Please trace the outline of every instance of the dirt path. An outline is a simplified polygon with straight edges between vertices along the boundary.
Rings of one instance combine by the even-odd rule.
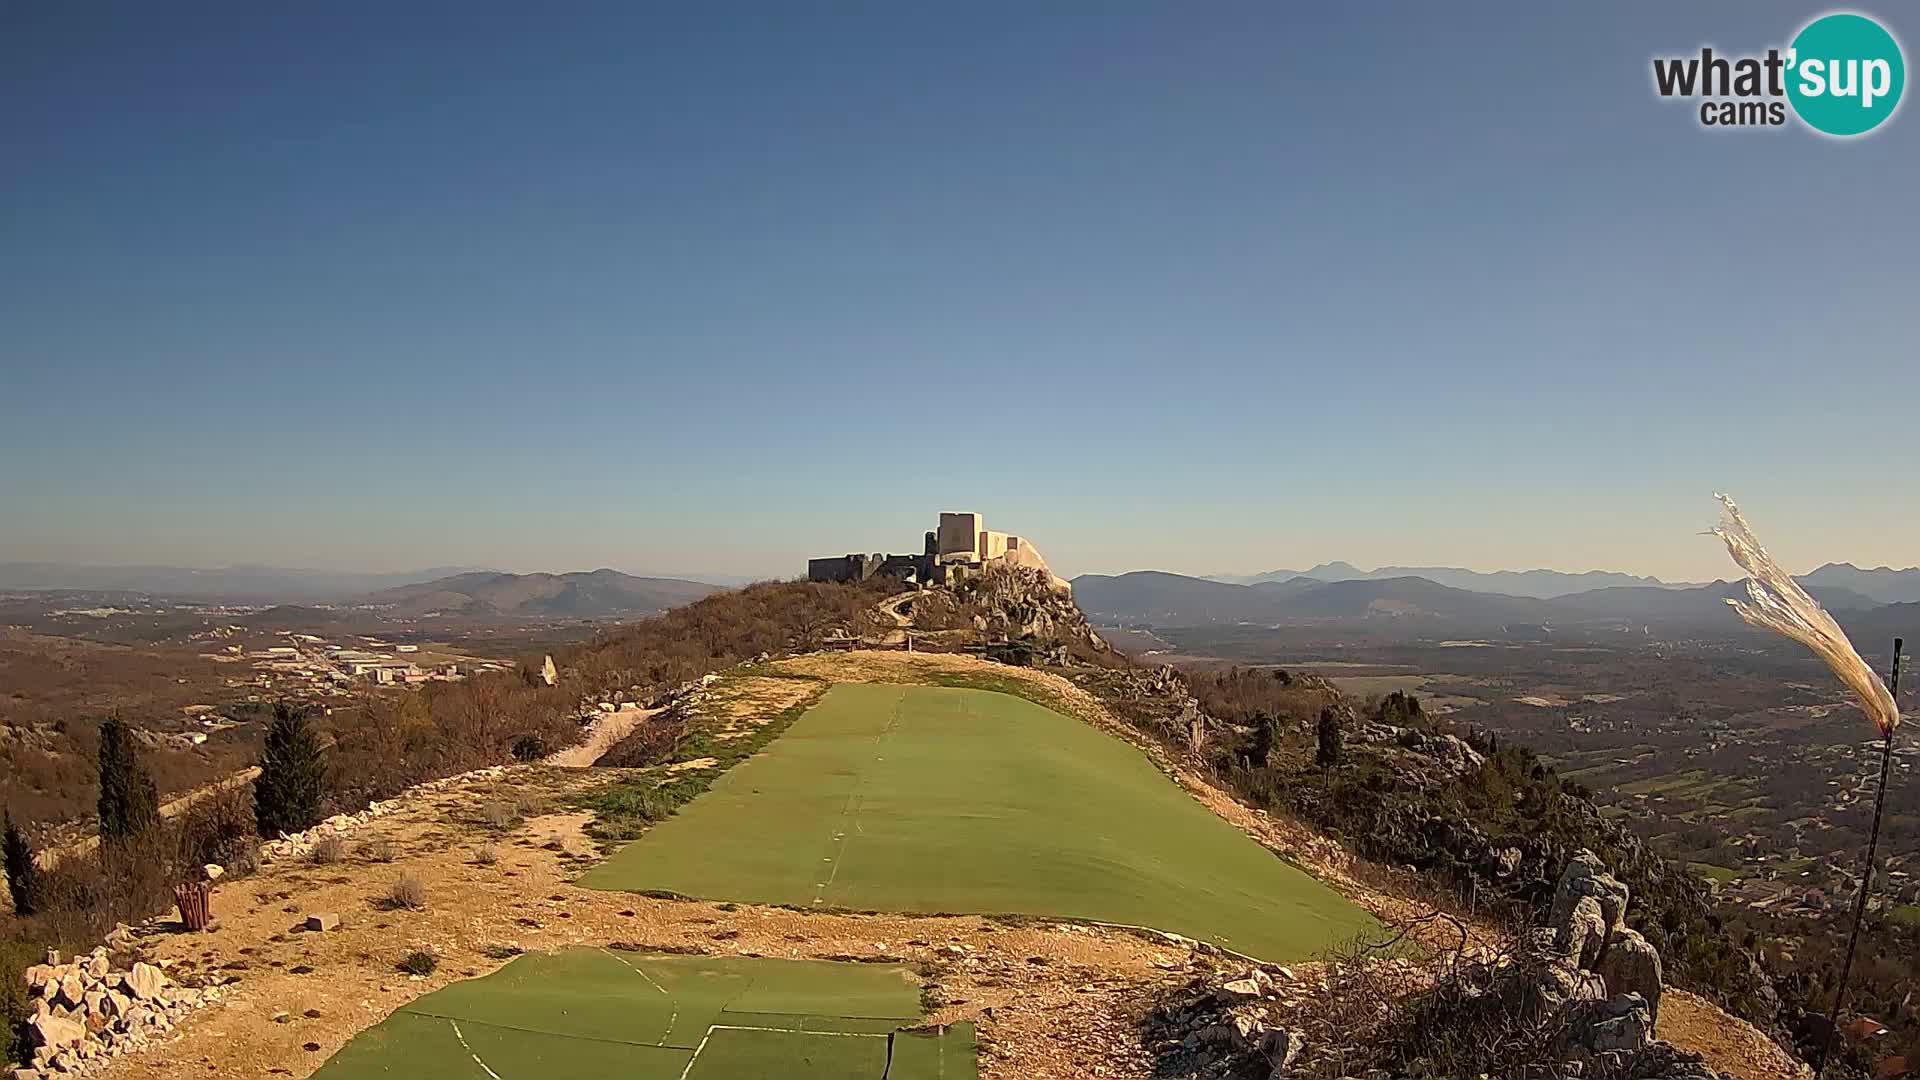
[[[580,744],[548,756],[543,762],[548,765],[569,768],[585,768],[591,766],[612,747],[632,733],[641,723],[665,710],[633,708],[601,713],[592,721],[587,734]]]
[[[903,609],[915,600],[918,592],[910,591],[888,598],[880,603],[875,610],[882,618],[891,620],[896,628],[883,634],[879,644],[887,646],[907,644],[913,621],[912,615]]]

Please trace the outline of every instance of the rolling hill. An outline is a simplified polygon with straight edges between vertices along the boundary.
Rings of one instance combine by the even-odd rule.
[[[1385,566],[1367,572],[1340,560],[1302,571],[1276,570],[1249,576],[1220,576],[1212,580],[1252,585],[1301,578],[1329,582],[1352,580],[1379,580],[1414,577],[1457,589],[1540,599],[1548,599],[1605,587],[1626,586],[1647,586],[1659,588],[1687,588],[1692,586],[1669,584],[1654,578],[1600,570],[1575,573],[1538,569],[1531,570],[1483,572],[1454,567],[1420,566]]]
[[[589,572],[516,574],[493,572],[472,572],[376,592],[361,599],[362,604],[389,608],[399,615],[528,616],[563,618],[594,618],[655,613],[693,601],[720,590],[717,586],[678,579],[635,577],[605,568]]]
[[[1799,579],[1805,584],[1848,589],[1883,604],[1920,603],[1920,567],[1897,570],[1884,566],[1865,570],[1848,563],[1828,563]]]
[[[443,567],[396,573],[365,573],[244,565],[210,569],[157,565],[106,566],[44,562],[0,562],[0,589],[39,591],[82,591],[144,593],[170,596],[296,602],[342,600],[365,593],[425,582],[472,570],[468,567]]]
[[[1073,581],[1076,599],[1088,612],[1101,619],[1173,626],[1225,622],[1291,622],[1394,618],[1452,623],[1458,627],[1607,621],[1736,628],[1739,623],[1724,601],[1746,594],[1742,582],[1722,582],[1690,587],[1612,586],[1546,599],[1456,588],[1418,576],[1321,581],[1306,577],[1244,585],[1158,572],[1138,572],[1114,576],[1085,575]],[[1835,613],[1867,613],[1881,606],[1869,597],[1843,588],[1809,586],[1809,593]]]

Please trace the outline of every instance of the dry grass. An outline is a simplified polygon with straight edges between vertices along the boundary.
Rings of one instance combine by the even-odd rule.
[[[329,835],[322,838],[313,844],[308,854],[309,860],[315,864],[326,865],[339,863],[347,857],[348,847],[346,840],[338,835]]]

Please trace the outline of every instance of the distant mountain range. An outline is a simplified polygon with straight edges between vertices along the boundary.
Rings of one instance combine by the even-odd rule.
[[[718,586],[678,579],[636,577],[608,569],[560,574],[512,574],[486,571],[466,573],[380,591],[362,598],[361,603],[389,608],[396,614],[410,616],[445,615],[586,618],[651,614],[697,600],[718,590]]]
[[[0,562],[0,589],[47,591],[97,591],[145,593],[185,597],[212,597],[239,600],[318,601],[344,599],[378,590],[437,579],[477,569],[472,567],[439,567],[399,573],[362,573],[245,565],[208,569],[155,565],[104,566],[39,562]]]
[[[1701,583],[1666,582],[1654,577],[1604,571],[1573,573],[1545,570],[1483,572],[1451,567],[1385,566],[1368,572],[1343,561],[1333,561],[1302,571],[1276,570],[1254,575],[1212,575],[1209,580],[1247,585],[1304,578],[1325,582],[1416,577],[1455,588],[1515,596],[1548,599],[1612,587],[1644,587],[1668,590],[1701,589]],[[1798,578],[1802,584],[1849,590],[1880,604],[1920,602],[1920,567],[1898,570],[1885,567],[1864,570],[1849,563],[1830,563]]]
[[[1604,587],[1547,598],[1464,589],[1412,575],[1384,578],[1365,577],[1325,580],[1300,574],[1285,580],[1238,584],[1152,571],[1113,575],[1084,575],[1073,580],[1074,594],[1081,607],[1096,618],[1173,627],[1222,622],[1286,622],[1390,618],[1441,621],[1467,626],[1560,624],[1595,621],[1731,627],[1738,622],[1724,600],[1745,594],[1744,583],[1723,581],[1701,586],[1629,585]],[[1836,614],[1870,612],[1882,607],[1876,600],[1849,589],[1812,584],[1808,592]]]
[[[161,596],[291,604],[363,602],[367,595],[410,588],[465,594],[456,582],[480,588],[482,604],[508,598],[514,589],[506,585],[482,586],[484,579],[564,582],[560,587],[525,585],[529,594],[551,591],[549,602],[562,606],[575,605],[599,614],[662,610],[654,604],[655,597],[697,597],[716,590],[716,585],[679,578],[642,578],[604,569],[590,573],[517,575],[480,567],[437,567],[408,572],[374,573],[243,565],[210,569],[154,565],[105,566],[43,562],[0,562],[0,590],[146,593]],[[750,579],[715,579],[723,585],[741,584]],[[518,605],[508,601],[503,612],[513,612]]]
[[[1863,569],[1848,563],[1829,563],[1800,578],[1803,583],[1849,589],[1884,604],[1920,603],[1920,567],[1897,570],[1886,567]]]
[[[1544,599],[1606,587],[1690,588],[1691,584],[1673,585],[1654,578],[1604,571],[1574,573],[1546,570],[1479,572],[1461,568],[1389,566],[1365,572],[1344,561],[1324,563],[1305,571],[1277,570],[1246,576],[1218,575],[1213,580],[1249,585],[1303,578],[1327,582],[1415,577],[1450,587],[1475,591]]]

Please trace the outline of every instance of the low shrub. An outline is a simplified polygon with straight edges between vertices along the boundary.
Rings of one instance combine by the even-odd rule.
[[[363,842],[359,849],[360,857],[369,862],[383,864],[392,863],[397,856],[396,847],[390,839],[383,837],[376,837]]]
[[[399,971],[412,975],[423,976],[432,974],[437,968],[438,960],[432,953],[422,950],[413,950],[405,955],[396,966]]]
[[[0,1064],[23,1059],[27,1056],[28,1045],[24,1037],[24,1024],[29,1017],[28,1000],[23,976],[25,968],[44,962],[44,947],[21,941],[0,942]]]
[[[473,860],[477,865],[488,866],[496,865],[498,858],[497,850],[491,845],[484,845],[474,850]]]
[[[327,865],[337,863],[345,859],[348,851],[348,846],[344,838],[338,835],[328,835],[315,842],[309,852],[309,860],[316,864]]]
[[[408,874],[402,874],[388,892],[385,898],[387,905],[391,908],[417,911],[426,909],[427,897],[425,886],[418,878]]]
[[[181,876],[189,880],[195,876],[193,871],[207,864],[218,864],[231,875],[244,875],[258,868],[260,845],[252,795],[245,785],[214,792],[198,800],[172,823],[179,850]]]
[[[518,808],[511,804],[499,801],[492,801],[483,805],[480,811],[481,821],[491,828],[502,831],[513,828],[521,822],[522,818]]]

